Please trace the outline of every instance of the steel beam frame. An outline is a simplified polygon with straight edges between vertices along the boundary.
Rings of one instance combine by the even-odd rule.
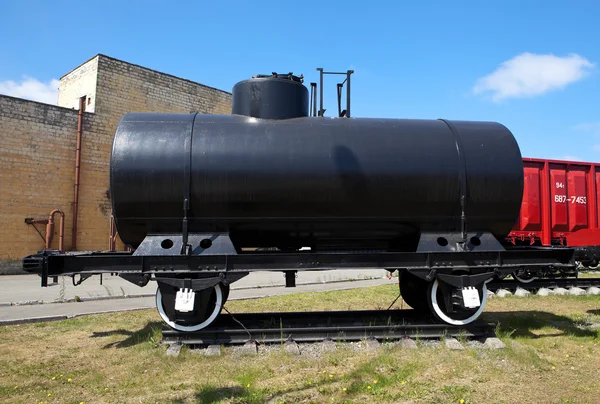
[[[574,250],[569,248],[516,248],[503,251],[487,252],[421,252],[337,253],[314,253],[310,252],[290,253],[254,253],[211,255],[136,255],[126,252],[97,252],[78,254],[67,254],[56,251],[43,251],[24,259],[24,266],[29,272],[40,273],[42,280],[42,286],[47,286],[48,277],[63,275],[81,275],[109,273],[118,274],[159,274],[163,276],[170,275],[194,274],[216,276],[220,273],[227,273],[261,271],[311,271],[345,269],[367,269],[410,270],[420,277],[430,277],[434,274],[451,274],[459,270],[466,270],[471,274],[494,273],[498,275],[506,275],[518,268],[529,266],[537,266],[574,267]]]

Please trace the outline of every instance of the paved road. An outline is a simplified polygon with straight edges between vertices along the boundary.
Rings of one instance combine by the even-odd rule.
[[[59,282],[43,289],[40,285],[40,278],[36,275],[9,275],[0,277],[0,306],[28,303],[51,303],[57,301],[72,301],[78,296],[82,301],[100,297],[147,296],[154,295],[157,285],[153,282],[142,288],[128,282],[117,276],[104,275],[102,285],[100,285],[100,276],[94,276],[86,280],[80,286],[74,287],[70,277],[59,277]],[[370,270],[360,269],[350,270],[299,272],[296,281],[297,285],[329,283],[350,280],[385,278],[389,273],[384,270],[374,269]],[[285,279],[282,272],[254,272],[232,284],[231,290],[259,287],[264,288],[266,287],[285,286]]]
[[[155,308],[154,297],[130,297],[67,303],[55,303],[32,305],[17,305],[0,307],[0,326],[5,325],[36,321],[47,321],[64,319],[81,315],[140,309]],[[391,279],[385,277],[376,279],[299,285],[295,288],[287,288],[280,286],[261,288],[238,288],[231,291],[229,300],[235,300],[273,296],[309,291],[316,291],[339,290],[373,286],[395,283],[395,278]],[[152,281],[145,289],[154,293],[157,285]]]

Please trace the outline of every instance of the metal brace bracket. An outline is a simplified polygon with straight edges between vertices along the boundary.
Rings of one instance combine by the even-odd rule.
[[[189,137],[186,137],[184,144],[184,151],[186,156],[183,177],[183,209],[182,232],[182,239],[183,241],[180,253],[182,255],[189,255],[191,252],[191,247],[188,243],[188,215],[190,207],[191,177],[192,144],[194,125],[197,113],[194,113],[194,116],[191,122],[191,127],[189,131]]]
[[[226,274],[222,273],[217,277],[194,279],[187,278],[183,279],[173,278],[165,278],[161,277],[156,279],[157,283],[163,283],[181,289],[188,289],[195,292],[211,288],[220,283],[226,286],[248,275],[248,272],[244,273],[234,273]]]

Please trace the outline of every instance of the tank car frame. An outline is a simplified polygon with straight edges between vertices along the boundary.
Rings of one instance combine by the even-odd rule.
[[[58,251],[43,251],[25,258],[23,265],[27,271],[40,273],[42,286],[48,286],[48,278],[61,275],[72,276],[75,285],[94,275],[115,274],[139,286],[145,286],[152,280],[158,283],[156,298],[158,311],[166,324],[179,331],[196,331],[207,327],[219,314],[228,297],[230,284],[255,271],[280,271],[286,274],[286,286],[295,287],[295,274],[300,271],[316,271],[349,268],[384,268],[391,272],[399,271],[400,289],[405,302],[416,310],[431,313],[437,320],[453,325],[466,325],[476,320],[484,309],[487,298],[486,282],[495,277],[503,277],[520,269],[541,266],[568,268],[575,266],[574,250],[569,248],[505,248],[490,234],[468,233],[465,242],[461,234],[423,234],[416,252],[321,252],[303,251],[287,252],[237,251],[227,233],[207,234],[192,233],[186,234],[149,234],[134,252],[116,252],[104,251],[80,253],[62,253]],[[184,238],[193,247],[185,254],[181,254]]]

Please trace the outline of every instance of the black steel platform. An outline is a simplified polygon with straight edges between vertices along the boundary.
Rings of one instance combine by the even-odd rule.
[[[164,343],[190,345],[198,347],[212,345],[238,345],[252,341],[265,344],[280,343],[290,340],[298,342],[316,342],[328,340],[343,342],[358,341],[366,339],[376,339],[380,341],[391,341],[405,338],[438,339],[444,336],[451,337],[481,338],[494,337],[496,325],[492,323],[476,322],[463,327],[454,326],[428,321],[428,316],[413,310],[378,310],[372,311],[292,312],[223,314],[208,328],[200,331],[187,333],[176,331],[167,326],[163,327],[162,337]]]

